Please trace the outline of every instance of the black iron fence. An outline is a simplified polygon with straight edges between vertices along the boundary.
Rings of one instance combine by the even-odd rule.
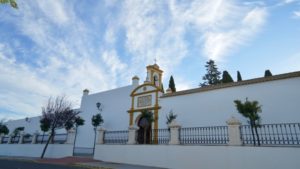
[[[4,144],[8,143],[9,137],[7,136],[3,136],[5,137],[2,137],[1,143]]]
[[[67,133],[62,133],[64,134],[55,134],[53,138],[52,139],[51,141],[50,139],[50,143],[57,144],[64,144],[67,140]],[[49,135],[47,134],[41,134],[37,136],[36,139],[36,143],[39,144],[43,144],[47,142],[49,137]]]
[[[118,131],[105,131],[104,134],[104,143],[107,144],[126,144],[128,141],[128,130],[122,130]]]
[[[11,138],[11,144],[18,144],[19,142],[20,136],[15,136]]]
[[[253,128],[254,136],[252,133],[251,126],[249,125],[242,125],[240,129],[241,129],[241,137],[244,145],[254,145],[254,139],[257,145],[259,139],[260,144],[263,145],[300,145],[300,123],[284,123],[280,124],[265,124],[261,125],[257,128],[258,138],[257,136],[254,129]]]
[[[25,135],[23,138],[23,143],[26,144],[30,144],[32,142],[33,136],[31,135]]]
[[[67,140],[67,134],[65,133],[63,134],[56,134],[50,142],[50,143],[57,144],[64,144]],[[47,142],[49,137],[49,135],[47,134],[43,135],[37,135],[36,140],[36,144],[43,144]],[[31,135],[24,135],[22,143],[24,144],[28,144],[32,143],[32,139],[35,138]],[[20,136],[16,136],[11,138],[11,144],[18,144],[21,137]],[[9,136],[4,136],[6,137],[2,137],[2,139],[1,143],[3,144],[7,144],[9,139]]]
[[[180,143],[183,144],[218,144],[222,145],[227,144],[229,140],[228,135],[228,127],[226,126],[214,126],[212,127],[197,127],[181,128],[180,133]]]
[[[41,134],[37,135],[36,139],[36,143],[39,144],[41,144],[46,143],[49,137],[49,135],[47,134]]]
[[[64,144],[67,140],[67,134],[65,133],[63,134],[56,134],[54,135],[52,143],[55,144]]]
[[[168,144],[170,139],[170,133],[169,129],[152,129],[152,143],[163,144]],[[157,140],[156,142],[155,135],[156,133],[157,135]]]

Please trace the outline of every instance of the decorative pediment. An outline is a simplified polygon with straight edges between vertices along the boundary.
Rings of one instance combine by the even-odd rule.
[[[147,85],[147,83],[142,85],[141,85],[137,87],[132,91],[130,96],[134,96],[141,95],[149,93],[153,93],[156,92],[161,91],[161,89],[154,85],[148,83]]]

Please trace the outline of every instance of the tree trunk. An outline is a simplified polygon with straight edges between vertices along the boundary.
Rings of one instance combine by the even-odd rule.
[[[260,140],[257,129],[257,126],[256,125],[254,126],[257,139],[258,146],[260,146]]]
[[[147,135],[146,131],[147,132],[146,126],[144,129],[144,144],[146,144]]]
[[[41,158],[42,160],[44,157],[44,155],[48,146],[48,145],[50,142],[50,141],[52,138],[54,134],[54,131],[52,131],[50,135],[44,148],[42,153]]]
[[[77,128],[76,126],[75,135],[73,146],[73,156],[74,154],[75,147],[77,135],[77,130],[78,126]]]
[[[94,128],[94,141],[93,154],[94,156],[96,142],[96,128]]]
[[[250,121],[251,131],[254,144],[254,147],[256,145],[256,141],[253,128],[254,126],[252,121]]]
[[[41,144],[43,144],[43,140],[44,138],[45,132],[43,132],[42,141],[41,139]]]

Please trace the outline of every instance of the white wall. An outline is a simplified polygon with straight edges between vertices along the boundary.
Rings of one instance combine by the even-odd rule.
[[[198,146],[166,145],[97,145],[96,148],[94,158],[100,160],[121,163],[135,164],[142,165],[178,169],[233,169],[281,169],[285,168],[292,169],[298,169],[300,165],[300,148],[290,147],[245,147],[223,146]]]
[[[166,116],[171,109],[176,114],[178,114],[177,121],[184,127],[202,126],[225,125],[226,120],[230,118],[233,115],[241,120],[245,125],[247,123],[244,117],[240,116],[236,109],[233,101],[237,99],[244,101],[247,96],[250,101],[257,100],[262,106],[262,111],[261,115],[262,119],[262,123],[278,123],[299,122],[300,116],[299,112],[300,108],[299,100],[300,96],[300,77],[294,78],[266,82],[220,89],[172,97],[160,98],[159,102],[162,107],[160,111],[159,128],[166,128]]]
[[[96,102],[100,102],[102,110],[101,113],[104,120],[103,127],[109,130],[127,130],[129,125],[129,115],[127,111],[130,109],[131,103],[131,99],[130,94],[135,87],[131,85],[124,87],[115,89],[99,93],[88,95],[82,97],[81,108],[80,107],[81,115],[85,120],[85,125],[78,127],[78,136],[76,142],[76,147],[93,147],[94,143],[94,132],[93,127],[91,123],[91,119],[93,115],[99,113],[96,106]]]
[[[166,116],[171,110],[178,115],[177,120],[183,127],[225,125],[225,122],[233,115],[241,120],[246,125],[246,119],[237,112],[233,102],[236,98],[244,101],[247,96],[251,100],[257,100],[262,106],[262,123],[276,123],[299,122],[300,116],[299,110],[300,108],[299,100],[300,96],[300,77],[286,79],[233,87],[226,88],[171,97],[159,98],[159,105],[162,107],[159,111],[159,128],[166,128]],[[129,116],[127,110],[131,109],[131,99],[130,94],[136,86],[128,86],[94,94],[83,96],[80,109],[83,112],[79,115],[85,119],[85,125],[78,128],[78,136],[76,142],[76,147],[93,147],[94,133],[91,123],[91,117],[98,112],[95,104],[99,101],[102,105],[102,115],[104,119],[103,127],[109,130],[127,130],[129,123]],[[7,123],[11,131],[17,127],[24,126],[26,132],[32,133],[36,130],[39,130],[39,117],[34,117],[29,124],[24,119],[13,121]],[[138,113],[135,113],[134,117],[138,117]]]
[[[0,156],[13,156],[32,157],[40,157],[44,148],[45,144],[0,144]],[[58,158],[62,157],[71,156],[73,155],[73,145],[71,144],[49,144],[49,145],[46,152],[45,157],[52,158]]]

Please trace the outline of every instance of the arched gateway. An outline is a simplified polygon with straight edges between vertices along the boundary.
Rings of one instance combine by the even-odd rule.
[[[135,125],[139,127],[138,136],[138,140],[137,140],[139,144],[147,144],[151,143],[151,136],[153,139],[153,143],[157,145],[157,140],[158,134],[156,129],[158,129],[158,119],[160,106],[159,105],[158,98],[162,95],[163,91],[162,86],[162,75],[163,71],[158,68],[160,67],[156,64],[147,66],[147,76],[146,80],[143,84],[138,86],[132,91],[130,96],[132,98],[130,110],[128,110],[129,116],[129,126]],[[148,113],[153,116],[153,121],[149,122],[145,116]],[[138,80],[138,77],[134,76],[132,80]],[[154,129],[153,136],[152,133],[152,129]]]

